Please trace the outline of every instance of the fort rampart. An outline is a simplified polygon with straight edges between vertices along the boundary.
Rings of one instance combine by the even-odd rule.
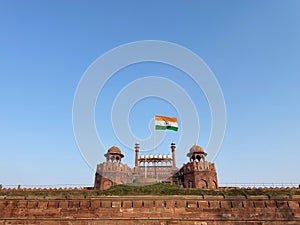
[[[222,224],[231,225],[276,225],[281,224],[296,225],[300,225],[300,195],[268,196],[215,196],[173,195],[153,196],[149,195],[133,196],[64,196],[39,196],[30,195],[26,196],[0,196],[0,224],[91,224],[95,225],[100,224],[124,224],[128,225],[135,224],[180,224],[217,225]]]

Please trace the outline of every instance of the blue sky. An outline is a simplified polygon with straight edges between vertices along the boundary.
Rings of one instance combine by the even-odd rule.
[[[143,40],[161,40],[176,43],[189,49],[201,57],[214,73],[223,92],[227,111],[227,127],[223,144],[219,153],[215,160],[220,183],[232,182],[243,183],[278,183],[299,182],[300,134],[300,88],[300,1],[243,1],[53,1],[0,1],[0,99],[1,103],[0,118],[0,184],[93,184],[94,172],[86,163],[76,145],[72,125],[72,104],[77,85],[87,68],[100,56],[111,49],[126,43]],[[145,76],[162,76],[180,84],[192,98],[198,111],[201,127],[198,144],[205,147],[209,136],[211,123],[210,110],[204,95],[184,73],[174,68],[154,63],[142,63],[119,71],[108,82],[99,96],[95,110],[98,132],[107,148],[115,144],[119,145],[126,155],[124,162],[132,166],[133,152],[123,146],[116,138],[111,127],[110,114],[115,95],[130,82]],[[132,110],[129,119],[130,128],[138,138],[145,138],[151,134],[148,128],[149,122],[154,114],[178,116],[173,105],[158,98],[147,98],[138,103]],[[165,140],[158,150],[162,153],[167,152],[171,141],[179,141],[180,133],[168,132]],[[178,159],[180,165],[189,159]],[[187,152],[188,148],[179,150]]]

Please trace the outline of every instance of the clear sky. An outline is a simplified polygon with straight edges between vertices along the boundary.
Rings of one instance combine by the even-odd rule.
[[[81,78],[89,66],[100,56],[117,46],[135,41],[148,40],[160,40],[176,43],[189,49],[201,57],[213,72],[223,92],[227,113],[227,128],[222,146],[215,160],[220,183],[286,183],[291,182],[300,183],[300,104],[300,1],[253,0],[245,1],[64,1],[0,1],[0,103],[0,183],[12,185],[21,184],[92,184],[94,179],[94,168],[90,168],[82,156],[76,144],[72,124],[72,107],[75,92]],[[183,72],[169,66],[152,63],[141,63],[124,69],[115,74],[106,84],[99,96],[95,109],[95,118],[98,133],[107,149],[116,143],[125,154],[124,162],[132,166],[134,153],[117,139],[111,124],[111,109],[116,96],[127,85],[136,80],[148,76],[158,76],[169,79],[178,84],[190,95],[199,114],[201,129],[197,143],[205,148],[209,138],[211,122],[210,110],[204,95]],[[130,110],[129,125],[137,139],[147,138],[151,133],[149,126],[154,115],[159,114],[179,117],[180,112],[169,102],[157,97],[148,97],[139,102]],[[160,153],[168,153],[171,141],[180,142],[180,134],[171,131],[166,133],[165,141],[156,149]],[[179,167],[189,159],[178,157]],[[185,154],[189,149],[176,149]],[[179,119],[179,124],[185,123]]]

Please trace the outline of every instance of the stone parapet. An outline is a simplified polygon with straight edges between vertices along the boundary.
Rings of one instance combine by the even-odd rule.
[[[49,224],[53,223],[66,224],[164,224],[198,224],[215,225],[224,224],[228,225],[255,224],[267,225],[274,224],[288,224],[293,225],[300,224],[300,196],[227,196],[188,196],[177,195],[173,196],[118,196],[78,197],[73,196],[67,197],[44,197],[40,196],[30,197],[0,197],[0,224]]]

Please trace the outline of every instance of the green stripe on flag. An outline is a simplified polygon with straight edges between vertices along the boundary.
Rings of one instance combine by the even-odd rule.
[[[168,129],[169,130],[178,131],[178,127],[169,126],[165,126],[157,125],[155,127],[156,130],[164,130]]]

